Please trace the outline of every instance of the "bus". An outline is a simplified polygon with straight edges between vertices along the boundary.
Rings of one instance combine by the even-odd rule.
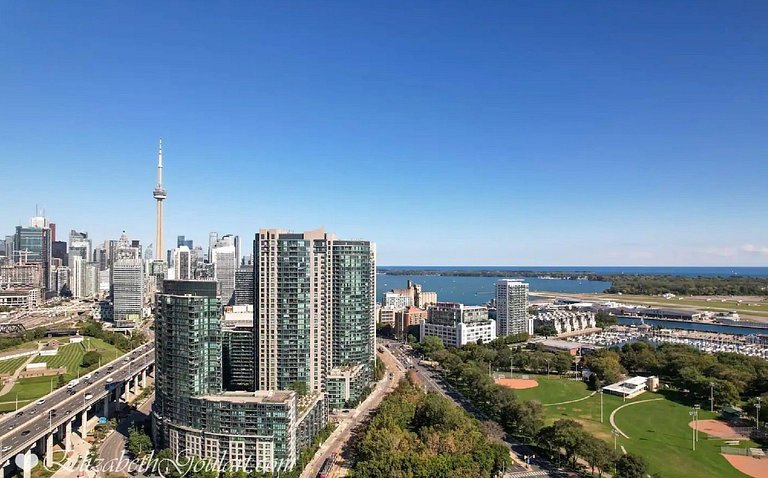
[[[317,475],[317,478],[330,478],[330,474],[333,468],[335,460],[335,455],[331,455],[331,456],[325,459],[321,468]]]

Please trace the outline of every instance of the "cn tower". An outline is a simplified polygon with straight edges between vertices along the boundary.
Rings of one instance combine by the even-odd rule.
[[[153,192],[153,196],[156,200],[157,209],[156,210],[156,230],[155,253],[155,259],[158,261],[163,261],[163,200],[165,200],[167,196],[166,190],[163,188],[162,181],[162,174],[163,170],[162,159],[162,139],[160,139],[158,156],[157,175],[157,184]]]

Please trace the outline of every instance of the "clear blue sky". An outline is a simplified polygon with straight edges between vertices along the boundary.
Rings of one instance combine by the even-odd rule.
[[[163,137],[166,155],[166,246],[182,233],[204,244],[209,231],[240,234],[248,245],[260,226],[302,230],[323,226],[345,238],[366,238],[378,242],[380,265],[768,265],[768,2],[561,2],[549,1],[447,2],[2,2],[0,8],[0,161],[3,180],[0,232],[7,234],[40,204],[64,235],[71,228],[89,231],[97,241],[117,237],[124,228],[147,245],[154,238],[154,188],[157,139]]]

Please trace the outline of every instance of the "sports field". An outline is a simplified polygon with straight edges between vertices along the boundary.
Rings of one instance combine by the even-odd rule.
[[[625,403],[621,398],[607,394],[603,396],[603,423],[600,422],[600,394],[593,394],[583,382],[562,379],[555,376],[531,376],[539,382],[539,387],[515,391],[519,398],[537,400],[544,404],[547,424],[561,418],[569,418],[579,422],[593,434],[609,442],[613,442],[609,417],[616,408],[629,403],[637,403],[619,410],[615,416],[616,426],[630,438],[617,437],[617,449],[640,454],[648,461],[651,473],[659,472],[664,478],[713,477],[734,478],[747,476],[736,470],[720,453],[720,447],[725,443],[721,440],[709,440],[704,433],[700,432],[696,453],[692,451],[692,435],[690,426],[690,407],[670,400],[657,393],[645,393]],[[715,418],[715,414],[708,411],[700,411],[699,420]],[[739,446],[756,446],[748,442],[744,442]],[[662,399],[638,403],[650,399]],[[555,405],[562,402],[571,402],[560,405]]]

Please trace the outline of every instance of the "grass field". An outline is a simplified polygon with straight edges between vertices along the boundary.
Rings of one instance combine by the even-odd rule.
[[[45,356],[37,357],[33,362],[46,362],[49,368],[55,368],[66,367],[68,372],[64,378],[68,381],[75,377],[84,375],[98,367],[98,364],[86,368],[80,367],[83,356],[88,350],[94,350],[98,352],[102,358],[103,364],[113,360],[123,354],[113,346],[95,338],[86,338],[85,342],[64,345],[60,347],[57,355],[53,356]]]
[[[600,423],[600,395],[596,394],[581,401],[562,405],[544,407],[547,424],[561,418],[570,418],[579,422],[593,434],[609,442],[613,441],[609,419],[611,413],[620,406],[629,403],[656,398],[665,399],[631,406],[618,411],[615,417],[616,425],[631,438],[618,437],[618,450],[623,446],[627,451],[642,455],[648,462],[652,473],[659,472],[664,478],[713,477],[734,478],[747,476],[736,470],[719,453],[719,447],[723,445],[722,440],[708,440],[705,434],[701,433],[696,452],[692,451],[690,420],[690,407],[668,399],[664,395],[656,393],[645,393],[625,403],[621,398],[607,394],[603,395],[604,405],[604,422]],[[588,397],[591,392],[584,383],[554,377],[538,376],[539,387],[515,392],[520,398],[541,401],[544,405]],[[716,414],[701,410],[699,419],[714,418]]]
[[[0,374],[12,374],[24,363],[29,359],[29,355],[8,360],[0,361]]]
[[[55,389],[57,385],[57,377],[32,377],[18,380],[9,393],[0,397],[0,402],[9,402],[7,403],[0,403],[0,412],[6,412],[15,410],[15,401],[18,395],[19,408],[30,402],[50,393],[52,385]]]

